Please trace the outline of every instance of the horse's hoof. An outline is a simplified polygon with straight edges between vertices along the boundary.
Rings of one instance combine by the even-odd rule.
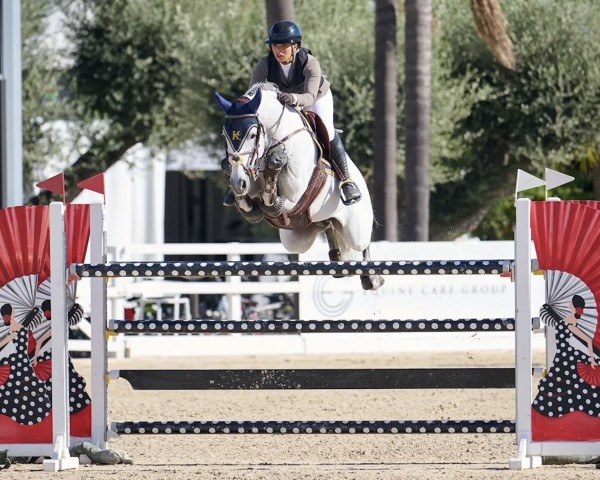
[[[264,219],[264,215],[260,208],[255,204],[254,204],[249,212],[239,209],[239,211],[243,218],[250,223],[258,223]]]
[[[385,281],[382,276],[376,275],[365,275],[360,277],[361,281],[362,288],[365,290],[370,290],[374,291],[383,286]]]
[[[328,253],[330,261],[339,262],[341,261],[341,253],[339,249],[333,249],[328,252]]]

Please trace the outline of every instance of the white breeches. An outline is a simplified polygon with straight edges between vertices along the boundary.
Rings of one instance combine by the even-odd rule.
[[[334,115],[333,99],[331,91],[330,89],[323,97],[318,100],[310,107],[305,107],[305,111],[313,111],[322,119],[327,130],[330,141],[333,140],[335,132],[333,119]]]

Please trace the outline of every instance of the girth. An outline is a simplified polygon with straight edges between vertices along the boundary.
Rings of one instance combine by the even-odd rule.
[[[270,217],[265,215],[264,219],[271,225],[279,229],[294,230],[299,230],[305,228],[313,222],[310,213],[310,206],[315,199],[321,192],[326,183],[328,174],[328,162],[320,158],[309,181],[307,188],[293,209],[289,211],[284,210],[280,216],[276,217]]]

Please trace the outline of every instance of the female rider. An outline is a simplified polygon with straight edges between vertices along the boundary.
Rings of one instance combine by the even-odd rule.
[[[270,45],[270,53],[259,60],[252,73],[250,85],[267,81],[277,84],[280,90],[277,98],[284,104],[315,112],[324,122],[330,139],[331,159],[341,185],[341,197],[344,204],[349,205],[356,203],[362,198],[359,188],[349,177],[346,153],[340,137],[333,127],[333,100],[329,82],[321,72],[320,64],[308,49],[301,47],[302,34],[299,26],[292,21],[279,21],[270,28],[269,38],[264,41]],[[234,194],[230,190],[223,201],[225,206],[234,206]],[[229,168],[228,162],[222,167]]]

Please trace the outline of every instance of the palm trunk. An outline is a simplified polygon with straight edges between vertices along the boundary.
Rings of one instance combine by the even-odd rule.
[[[430,196],[429,165],[431,98],[431,39],[432,17],[432,0],[419,0],[405,2],[406,15],[405,42],[405,116],[406,152],[405,175],[405,197],[406,213],[403,239],[407,241],[427,241],[429,237],[429,206]]]
[[[375,183],[374,196],[375,213],[381,225],[375,230],[376,240],[398,241],[397,146],[396,132],[397,128],[397,44],[396,40],[397,28],[397,0],[378,0],[376,4],[375,45],[375,63],[374,148],[375,161],[374,178]]]
[[[511,40],[506,31],[506,22],[500,7],[498,0],[470,0],[471,8],[478,33],[501,64],[507,68],[511,69],[515,69],[515,60],[514,47]]]
[[[286,20],[294,21],[295,19],[294,0],[265,0],[266,4],[266,11],[267,29],[269,29],[271,25],[279,21]]]

